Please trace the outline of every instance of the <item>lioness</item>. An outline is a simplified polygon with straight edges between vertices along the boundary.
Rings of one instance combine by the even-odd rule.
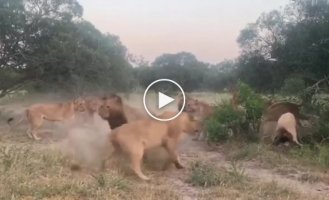
[[[183,168],[183,166],[179,160],[177,149],[178,142],[182,139],[183,133],[191,134],[200,131],[200,123],[191,115],[187,113],[183,113],[175,119],[169,122],[161,122],[150,119],[138,120],[121,126],[113,130],[109,138],[116,152],[117,151],[121,151],[129,156],[131,162],[131,166],[136,175],[143,180],[149,180],[149,178],[142,173],[141,168],[142,161],[145,151],[149,150],[149,149],[162,146],[166,149],[170,156],[171,161],[173,162],[178,169]],[[166,112],[158,116],[165,118],[174,116],[176,112]]]
[[[185,106],[183,109],[184,112],[187,112],[196,116],[200,117],[200,119],[203,123],[203,127],[201,131],[202,132],[199,132],[193,140],[204,140],[206,137],[206,133],[207,133],[205,121],[211,117],[213,113],[214,109],[214,107],[202,101],[188,97],[186,100]],[[182,99],[180,99],[178,105],[178,109],[179,111],[182,106]]]
[[[297,125],[295,116],[291,113],[289,112],[280,116],[280,117],[278,120],[275,132],[274,143],[276,145],[280,144],[279,143],[287,141],[296,143],[297,145],[302,146],[302,145],[298,140]]]
[[[89,96],[84,98],[86,103],[86,109],[88,117],[88,121],[89,120],[91,119],[93,122],[94,118],[94,115],[99,113],[99,109],[103,102],[101,98],[94,96]]]
[[[64,103],[54,103],[40,104],[36,104],[32,105],[26,109],[25,113],[27,121],[29,126],[26,132],[29,137],[38,140],[42,139],[37,135],[37,130],[43,125],[44,120],[53,121],[70,121],[74,120],[77,112],[83,112],[86,110],[85,105],[85,101],[80,98],[75,99],[75,100]],[[8,124],[15,119],[11,118],[7,120]]]

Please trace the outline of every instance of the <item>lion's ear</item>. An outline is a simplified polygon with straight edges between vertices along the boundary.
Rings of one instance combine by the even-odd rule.
[[[73,101],[74,104],[77,104],[79,102],[79,98],[75,98]]]
[[[122,98],[120,96],[116,95],[115,94],[114,99],[117,103],[122,103]]]

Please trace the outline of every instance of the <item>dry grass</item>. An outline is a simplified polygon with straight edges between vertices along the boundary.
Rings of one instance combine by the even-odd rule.
[[[70,162],[59,151],[49,148],[35,148],[32,144],[19,147],[12,145],[0,145],[0,199],[161,199],[182,199],[183,196],[177,188],[169,182],[158,182],[155,177],[161,176],[161,172],[152,172],[157,174],[151,182],[144,182],[139,180],[131,173],[129,168],[120,165],[110,167],[107,171],[97,172],[84,171],[78,172],[73,172],[69,170]],[[237,163],[232,163],[230,168],[226,169],[219,168],[208,161],[195,161],[192,165],[186,178],[196,185],[195,190],[199,191],[198,199],[213,199],[217,198],[232,199],[240,198],[243,199],[303,199],[300,195],[279,186],[275,183],[263,183],[255,182],[245,175],[242,168]],[[207,190],[199,187],[200,185],[209,187]]]
[[[89,172],[85,171],[72,173],[69,169],[69,161],[58,151],[45,148],[37,150],[30,145],[22,147],[18,147],[6,145],[0,145],[0,199],[178,199],[178,195],[174,193],[170,187],[162,186],[153,187],[151,183],[144,183],[133,178],[128,178],[118,170],[112,170],[101,172]]]
[[[220,150],[225,152],[229,160],[238,160],[245,161],[256,160],[260,163],[262,167],[271,168],[275,167],[279,167],[283,165],[294,166],[300,166],[301,169],[306,167],[318,171],[325,171],[328,167],[327,163],[329,160],[329,153],[328,148],[324,146],[316,150],[306,145],[301,148],[291,147],[274,147],[274,146],[255,143],[248,143],[235,141],[231,141],[221,146]]]
[[[309,199],[287,189],[280,187],[276,182],[268,183],[260,183],[249,181],[250,182],[238,183],[234,184],[234,185],[218,187],[205,191],[200,195],[200,199],[208,200],[215,199],[240,199],[260,200],[267,199],[271,200],[286,199]]]

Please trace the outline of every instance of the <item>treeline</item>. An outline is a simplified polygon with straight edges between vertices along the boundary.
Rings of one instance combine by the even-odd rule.
[[[136,80],[139,84],[139,86],[143,88],[147,87],[150,83],[157,79],[164,78],[171,79],[176,81],[183,87],[185,91],[196,91],[200,90],[219,91],[232,84],[236,78],[234,68],[235,70],[235,63],[232,61],[225,61],[220,63],[216,65],[212,65],[197,60],[193,54],[185,52],[174,54],[164,54],[155,59],[155,60],[151,65],[146,64],[134,69],[135,73]]]
[[[150,63],[142,61],[135,61],[136,67],[132,67],[132,60],[126,48],[120,41],[118,37],[110,34],[103,34],[89,22],[83,19],[83,9],[77,0],[0,0],[0,97],[19,88],[38,90],[63,90],[71,92],[85,92],[99,90],[109,90],[126,91],[139,87],[144,88],[155,79],[162,78],[174,79],[182,85],[186,91],[194,91],[203,90],[220,91],[231,86],[238,80],[243,81],[258,91],[265,92],[280,92],[291,94],[300,91],[324,78],[329,72],[329,5],[327,0],[293,0],[281,10],[275,10],[261,15],[256,22],[248,24],[241,32],[237,40],[241,48],[241,54],[237,59],[225,61],[218,64],[210,64],[197,60],[193,54],[186,52],[174,54],[163,54]],[[327,81],[321,81],[322,85],[326,85]]]

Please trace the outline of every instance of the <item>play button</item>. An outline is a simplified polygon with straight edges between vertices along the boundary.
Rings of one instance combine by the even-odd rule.
[[[161,92],[158,92],[158,108],[160,109],[174,101],[175,99],[170,97],[166,95]]]
[[[161,121],[169,121],[174,119],[180,115],[185,105],[185,95],[183,90],[181,86],[176,82],[172,80],[168,79],[158,79],[150,84],[146,89],[143,96],[143,101],[144,107],[149,116],[150,116],[154,119]],[[176,111],[176,115],[170,118],[166,119],[162,119],[156,116],[164,112],[165,111]],[[178,112],[177,112],[178,105],[173,103],[178,101],[177,97],[180,92],[179,96],[183,97],[183,104]]]

